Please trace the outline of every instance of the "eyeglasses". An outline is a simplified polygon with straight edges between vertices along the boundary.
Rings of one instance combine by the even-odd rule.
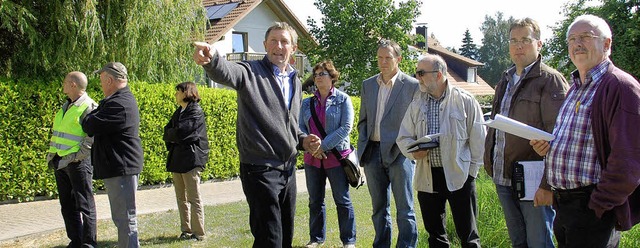
[[[567,43],[570,44],[575,44],[576,42],[585,43],[591,42],[594,39],[599,38],[601,37],[589,34],[582,34],[578,35],[572,35],[567,38]]]
[[[328,72],[324,71],[319,73],[314,73],[313,75],[314,79],[316,77],[328,76],[329,74]]]
[[[434,70],[432,71],[418,70],[415,74],[420,77],[424,76],[424,74],[429,73],[436,73],[440,71]]]
[[[535,39],[530,38],[526,37],[520,40],[513,38],[509,40],[509,44],[511,45],[515,45],[519,44],[524,45],[528,45],[532,44]]]

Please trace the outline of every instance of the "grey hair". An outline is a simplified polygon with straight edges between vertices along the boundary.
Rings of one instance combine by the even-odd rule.
[[[594,15],[588,14],[587,14],[576,17],[574,20],[569,26],[566,35],[566,39],[568,39],[570,30],[578,23],[586,23],[594,28],[598,35],[602,36],[603,38],[607,38],[612,39],[612,32],[610,27],[605,20],[600,17]],[[608,57],[611,53],[611,45],[606,52]]]
[[[440,55],[430,54],[423,54],[421,59],[420,59],[418,63],[430,63],[432,66],[434,70],[438,70],[439,71],[445,76],[447,75],[447,65],[445,61]]]

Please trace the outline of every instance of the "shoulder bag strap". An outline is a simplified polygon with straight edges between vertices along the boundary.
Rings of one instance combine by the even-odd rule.
[[[315,100],[318,98],[314,96],[310,101],[310,109],[313,120],[323,139],[326,137],[326,132],[321,124],[321,123],[316,113],[315,102]],[[335,147],[331,150],[331,151],[338,160],[342,160],[342,157]]]

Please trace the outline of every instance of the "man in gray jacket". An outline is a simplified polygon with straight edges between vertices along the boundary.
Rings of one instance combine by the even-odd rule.
[[[237,122],[237,142],[240,158],[240,177],[250,210],[250,221],[251,231],[254,237],[254,247],[291,247],[294,228],[296,193],[296,179],[295,175],[297,150],[303,148],[311,153],[320,147],[320,137],[305,134],[299,130],[298,119],[302,97],[300,81],[295,70],[289,63],[290,59],[297,47],[297,35],[294,29],[285,22],[277,22],[266,31],[264,44],[267,54],[262,61],[246,61],[235,63],[222,59],[213,46],[203,42],[195,42],[194,61],[203,66],[208,76],[215,81],[236,90],[238,107]]]
[[[428,242],[430,247],[449,247],[450,243],[446,231],[446,203],[449,203],[456,230],[462,247],[481,247],[477,224],[477,200],[475,186],[475,179],[482,164],[483,147],[486,131],[482,123],[482,112],[479,104],[471,94],[462,89],[453,86],[447,79],[447,66],[442,56],[427,54],[417,64],[416,75],[420,83],[420,92],[415,95],[404,116],[398,135],[397,144],[404,155],[417,161],[415,179],[415,186],[425,228],[429,235]],[[439,146],[417,150],[409,149],[412,143],[425,136],[440,134],[434,141],[439,141]]]
[[[415,247],[417,242],[417,228],[414,209],[412,182],[415,166],[413,162],[402,155],[396,143],[396,139],[402,118],[412,98],[418,87],[418,83],[416,79],[400,71],[399,64],[402,59],[400,46],[396,42],[383,39],[378,43],[377,57],[380,73],[364,81],[361,90],[362,94],[358,126],[359,134],[357,151],[366,176],[373,209],[372,219],[374,228],[376,233],[373,247],[390,247],[392,226],[390,211],[390,191],[394,195],[397,211],[398,236],[397,247]]]

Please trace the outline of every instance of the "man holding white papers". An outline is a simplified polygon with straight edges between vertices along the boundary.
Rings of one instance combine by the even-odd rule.
[[[446,220],[445,205],[448,201],[462,247],[480,247],[480,240],[476,223],[477,211],[475,184],[475,179],[482,164],[483,147],[486,131],[482,124],[483,116],[480,106],[471,94],[450,84],[447,80],[447,65],[440,56],[427,54],[417,63],[416,76],[420,83],[420,91],[416,93],[403,118],[397,140],[398,146],[406,157],[417,161],[414,186],[418,192],[417,196],[426,230],[429,234],[429,247],[450,247],[445,226]],[[415,141],[428,135],[439,134],[433,141],[438,141],[439,147],[408,152]]]
[[[568,85],[564,77],[557,71],[541,62],[540,50],[543,46],[540,37],[540,29],[536,21],[529,18],[514,21],[510,28],[509,51],[510,57],[514,65],[506,70],[497,85],[493,104],[492,119],[496,118],[496,114],[502,115],[538,129],[552,132],[559,109],[565,97]],[[551,206],[552,195],[549,186],[546,182],[546,177],[543,177],[535,196],[538,200],[539,206],[535,206],[533,201],[522,201],[516,197],[512,183],[514,163],[521,161],[541,161],[542,159],[531,147],[528,140],[493,128],[489,128],[485,146],[484,165],[486,171],[493,179],[500,202],[502,206],[512,247],[554,247],[552,239],[552,229],[555,213]]]
[[[637,127],[640,122],[640,85],[634,77],[615,66],[609,58],[612,47],[612,31],[604,19],[591,15],[583,15],[578,17],[570,24],[566,35],[570,60],[578,69],[571,73],[572,84],[566,99],[560,110],[553,134],[557,137],[551,143],[532,139],[531,144],[540,155],[546,155],[545,159],[548,181],[553,188],[553,205],[558,213],[554,223],[554,232],[559,247],[618,247],[620,238],[620,230],[629,230],[640,221],[640,180],[640,134]]]

